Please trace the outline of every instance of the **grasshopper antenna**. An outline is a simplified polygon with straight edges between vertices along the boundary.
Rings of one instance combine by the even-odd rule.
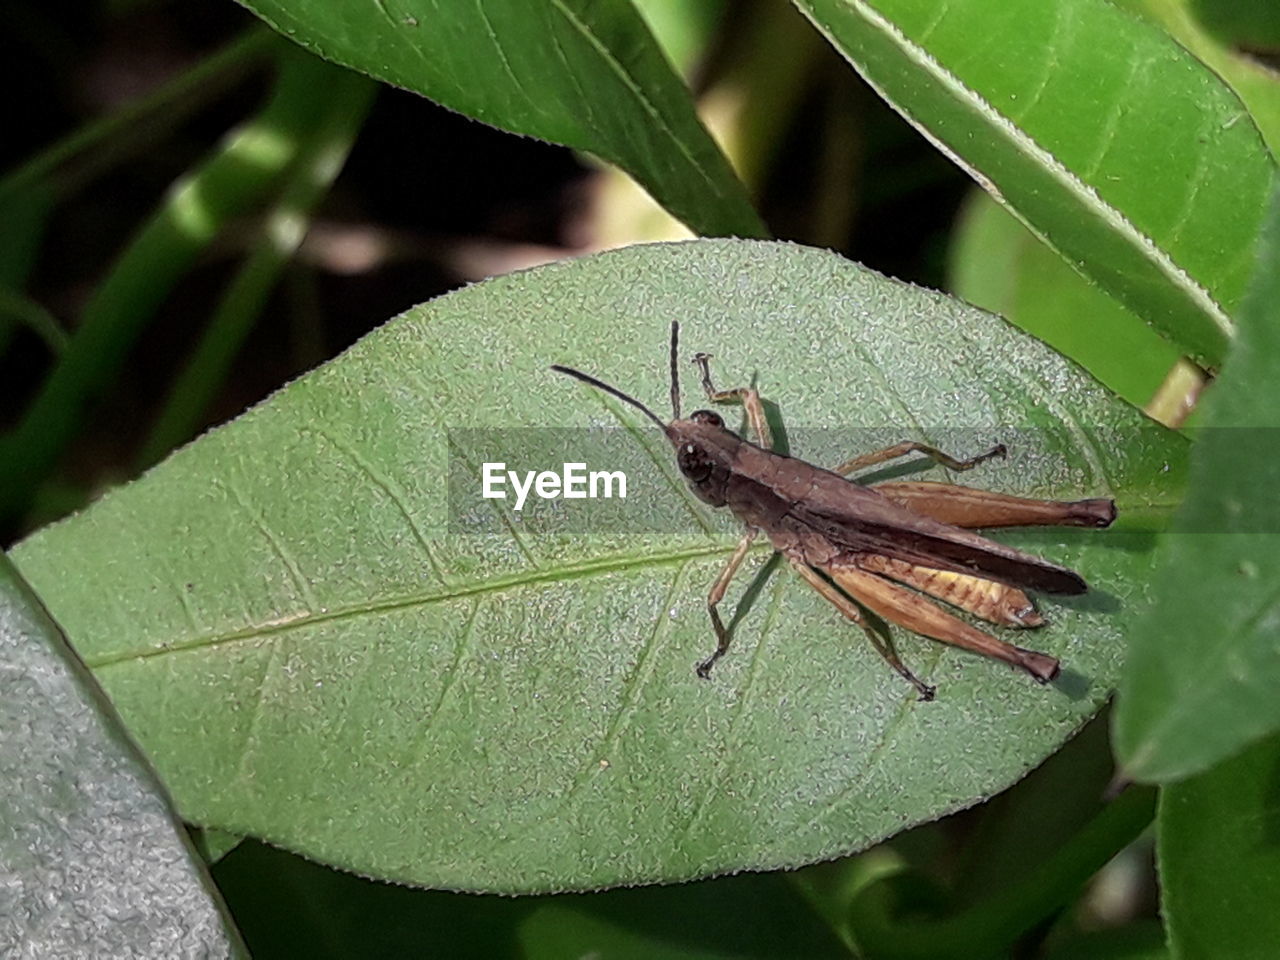
[[[572,368],[557,364],[551,365],[550,369],[570,376],[589,384],[610,394],[640,410],[666,433],[667,425],[661,419],[642,403],[618,389],[594,377]]]
[[[672,321],[671,333],[670,363],[671,377],[671,398],[673,410],[673,420],[679,420],[681,416],[680,407],[680,394],[678,364],[678,354],[679,326],[678,321]]]

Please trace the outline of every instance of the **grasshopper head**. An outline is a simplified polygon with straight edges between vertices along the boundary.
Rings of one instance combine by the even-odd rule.
[[[666,426],[665,432],[676,453],[678,467],[699,499],[715,507],[725,505],[725,489],[732,473],[732,443],[739,439],[725,428],[723,420],[716,412],[700,409],[686,419],[676,419]]]
[[[672,421],[667,425],[652,411],[641,402],[604,381],[575,369],[556,364],[550,368],[605,391],[639,410],[662,430],[676,451],[678,466],[697,496],[705,502],[717,507],[725,505],[725,488],[731,476],[733,448],[741,440],[727,429],[719,414],[705,409],[696,411],[687,418],[681,418],[679,380],[677,363],[679,323],[672,322],[670,348]]]

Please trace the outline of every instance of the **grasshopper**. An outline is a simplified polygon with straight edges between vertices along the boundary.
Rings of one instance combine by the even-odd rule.
[[[846,478],[854,472],[911,454],[921,454],[958,472],[1007,453],[1003,444],[968,459],[958,459],[924,443],[908,441],[853,458],[829,470],[774,451],[762,401],[754,387],[718,390],[712,385],[708,354],[698,353],[691,359],[701,372],[701,384],[711,403],[740,402],[757,442],[748,441],[727,429],[720,414],[703,408],[682,419],[678,363],[679,323],[672,322],[670,346],[672,422],[666,423],[639,401],[595,377],[558,364],[550,368],[605,391],[641,411],[661,429],[675,450],[678,466],[697,497],[714,507],[727,507],[747,528],[708,593],[707,608],[717,641],[716,649],[695,668],[703,679],[730,647],[731,636],[717,609],[756,537],[762,532],[802,578],[850,620],[862,627],[886,663],[915,687],[921,700],[933,700],[936,688],[922,681],[903,664],[890,639],[874,630],[863,609],[921,635],[1011,664],[1045,685],[1057,677],[1060,662],[1052,656],[1007,643],[950,614],[920,594],[941,600],[988,622],[1007,627],[1034,628],[1045,623],[1023,588],[1073,596],[1087,592],[1085,580],[1069,569],[980,536],[969,529],[1040,525],[1108,527],[1116,517],[1115,502],[1107,498],[1072,501],[1036,500],[938,482],[900,481],[863,486]]]

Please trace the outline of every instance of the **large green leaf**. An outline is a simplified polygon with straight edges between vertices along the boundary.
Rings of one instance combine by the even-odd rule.
[[[1280,700],[1274,695],[1280,675],[1275,643],[1280,626],[1280,498],[1280,459],[1276,457],[1280,404],[1275,385],[1280,376],[1280,199],[1275,203],[1254,289],[1240,313],[1241,334],[1217,385],[1206,402],[1203,437],[1197,446],[1189,496],[1159,550],[1160,570],[1155,582],[1160,601],[1135,630],[1116,718],[1116,750],[1129,775],[1144,780],[1172,781],[1204,769],[1280,726]]]
[[[1244,291],[1275,167],[1242,103],[1216,76],[1160,30],[1102,0],[960,0],[941,5],[931,0],[796,0],[799,5],[852,63],[906,118],[972,173],[978,182],[1075,267],[1194,357],[1214,365],[1222,359],[1233,328],[1229,317]]]
[[[1204,773],[1163,790],[1158,819],[1162,909],[1177,960],[1212,960],[1224,956],[1236,960],[1268,960],[1275,955],[1280,936],[1280,915],[1275,908],[1280,859],[1276,830],[1280,820],[1280,738],[1272,736]]]
[[[435,886],[497,890],[584,888],[802,863],[845,852],[998,791],[1039,762],[1095,711],[1117,676],[1128,625],[1147,608],[1150,541],[1176,495],[1185,444],[1106,392],[1059,356],[985,312],[876,275],[831,254],[781,243],[707,241],[633,248],[487,281],[416,308],[225,428],[212,432],[81,515],[40,532],[13,552],[150,751],[189,820],[245,833],[369,874]],[[761,583],[729,654],[710,683],[692,672],[712,642],[703,596],[737,536],[732,519],[702,508],[678,479],[666,441],[635,411],[546,368],[565,361],[607,377],[656,406],[666,394],[666,325],[682,318],[688,350],[712,349],[724,384],[756,378],[799,452],[829,463],[856,445],[913,437],[977,448],[1003,438],[1012,457],[983,467],[980,484],[1043,495],[1115,494],[1125,515],[1118,529],[1028,531],[1007,538],[1081,570],[1096,587],[1086,598],[1044,604],[1051,624],[1033,643],[1064,658],[1065,679],[1046,689],[1000,665],[917,638],[900,638],[902,654],[940,688],[937,702],[922,705],[851,627],[787,570]],[[551,423],[566,429],[544,455],[631,454],[628,500],[546,503],[517,521],[508,502],[478,500],[477,450],[487,436],[518,447]],[[580,536],[562,523],[609,504]],[[728,596],[733,611],[750,574]]]
[[[0,953],[7,957],[198,956],[211,958],[243,955],[240,941],[156,778],[51,619],[4,554],[0,553],[0,786],[0,875],[4,908],[0,916]]]
[[[688,91],[629,0],[556,0],[534,4],[523,0],[486,0],[485,4],[455,0],[389,0],[377,3],[323,0],[240,0],[271,26],[319,55],[427,97],[450,108],[494,126],[590,152],[623,168],[674,215],[700,234],[762,236],[766,233],[728,162],[698,119]]]

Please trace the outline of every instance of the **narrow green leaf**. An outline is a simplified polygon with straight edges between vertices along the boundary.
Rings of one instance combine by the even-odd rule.
[[[1235,960],[1271,960],[1280,941],[1280,914],[1275,910],[1277,885],[1280,880],[1280,851],[1276,833],[1280,820],[1280,738],[1273,736],[1198,776],[1163,789],[1158,818],[1162,907],[1175,959],[1182,960],[1216,960],[1227,956]]]
[[[486,281],[414,309],[225,428],[213,431],[81,515],[44,530],[14,550],[161,769],[189,820],[259,837],[366,874],[447,888],[520,891],[594,887],[799,864],[849,851],[998,791],[1037,764],[1099,707],[1118,673],[1126,627],[1146,609],[1151,542],[1177,494],[1185,446],[1042,345],[974,307],[876,275],[829,253],[778,243],[706,241],[632,248]],[[1043,496],[1116,495],[1124,518],[1117,529],[1024,531],[1006,538],[1081,570],[1096,589],[1079,600],[1044,603],[1051,625],[1028,641],[1063,658],[1068,676],[1046,689],[1002,666],[915,637],[900,637],[902,654],[940,687],[938,702],[921,705],[851,626],[789,572],[759,580],[730,654],[710,683],[692,672],[712,644],[704,593],[738,536],[732,518],[703,508],[678,479],[670,449],[650,423],[598,392],[546,369],[554,361],[589,369],[660,408],[667,391],[666,337],[671,317],[685,321],[686,352],[712,349],[723,384],[756,379],[798,453],[831,464],[852,451],[909,437],[976,449],[1002,438],[1013,453],[972,479],[984,486]],[[547,503],[517,519],[508,501],[480,500],[476,432],[513,444],[550,425],[578,433],[534,462],[499,444],[512,469],[546,469],[580,456],[589,436],[618,438],[606,451],[632,470],[627,500]],[[575,535],[554,524],[595,505],[614,521]],[[727,597],[731,613],[760,569],[757,559]]]
[[[797,0],[798,4],[887,100],[1070,264],[1196,358],[1210,364],[1220,363],[1233,329],[1230,318],[1248,279],[1265,204],[1274,180],[1274,165],[1241,102],[1217,77],[1161,31],[1101,0],[957,0],[942,6],[930,0]]]
[[[1139,408],[1146,405],[1181,355],[1178,349],[1150,329],[1136,316],[1066,264],[987,194],[974,190],[953,235],[950,263],[951,290],[971,303],[1000,314],[1088,369],[1099,381]]]
[[[272,27],[319,55],[424,96],[487,124],[590,152],[624,169],[674,215],[700,234],[762,236],[766,233],[728,162],[698,119],[688,91],[629,0],[554,0],[544,3],[509,0],[479,3],[456,0],[394,0],[364,4],[321,2],[314,0],[240,0]]]
[[[1189,495],[1159,549],[1160,567],[1154,585],[1160,600],[1134,632],[1116,717],[1116,752],[1130,777],[1166,782],[1203,770],[1280,726],[1280,700],[1274,695],[1280,676],[1275,640],[1280,626],[1280,498],[1280,460],[1275,456],[1280,400],[1274,386],[1280,377],[1280,199],[1273,206],[1254,288],[1240,312],[1241,334],[1219,381],[1207,401],[1203,435],[1196,448]]]
[[[1185,48],[1209,67],[1234,90],[1248,110],[1273,155],[1280,153],[1280,78],[1274,70],[1254,54],[1231,46],[1231,30],[1226,21],[1216,25],[1216,13],[1230,10],[1231,14],[1241,15],[1241,26],[1247,31],[1246,22],[1255,18],[1260,28],[1267,19],[1273,24],[1280,22],[1280,7],[1270,4],[1241,4],[1237,0],[1194,2],[1183,0],[1114,0],[1117,6],[1147,18],[1164,29]],[[1259,51],[1261,47],[1245,41],[1246,50]],[[1260,33],[1252,39],[1256,42],[1263,40]],[[1225,33],[1218,30],[1218,26],[1227,27]],[[1209,10],[1217,4],[1221,10]]]
[[[164,405],[149,433],[137,461],[149,467],[183,441],[190,439],[226,376],[282,272],[306,236],[315,207],[324,199],[344,165],[378,88],[366,78],[345,71],[337,76],[311,134],[299,141],[297,153],[279,197],[263,217],[259,233],[221,299],[184,369],[169,389]]]
[[[4,892],[0,926],[0,953],[7,957],[175,956],[231,957],[243,955],[236,932],[221,911],[219,900],[152,772],[48,614],[5,555],[0,553],[0,780],[0,887]]]

